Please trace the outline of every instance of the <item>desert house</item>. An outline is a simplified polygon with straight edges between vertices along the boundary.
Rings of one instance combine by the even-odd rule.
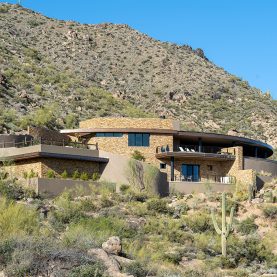
[[[80,122],[79,129],[52,131],[42,128],[30,127],[27,135],[0,135],[0,154],[1,158],[12,173],[19,178],[30,174],[28,184],[32,184],[31,178],[36,180],[34,185],[39,194],[42,190],[56,194],[64,189],[77,183],[81,185],[87,184],[92,177],[94,183],[98,178],[120,184],[127,183],[126,168],[128,160],[138,152],[143,160],[142,165],[149,164],[159,169],[159,175],[156,181],[157,192],[163,195],[167,194],[170,189],[185,193],[205,191],[207,183],[212,191],[228,191],[232,189],[233,185],[261,187],[264,182],[277,175],[277,162],[272,160],[268,159],[273,153],[273,148],[264,142],[242,137],[210,133],[186,131],[181,129],[179,122],[171,119],[155,118],[94,118]],[[84,173],[89,177],[82,181],[72,180],[75,172]],[[66,180],[61,179],[66,172]],[[7,161],[14,161],[8,166]]]

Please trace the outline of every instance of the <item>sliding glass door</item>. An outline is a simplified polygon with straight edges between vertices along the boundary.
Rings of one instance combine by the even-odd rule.
[[[185,181],[191,181],[196,182],[200,181],[200,167],[199,165],[191,164],[182,164],[182,174]]]

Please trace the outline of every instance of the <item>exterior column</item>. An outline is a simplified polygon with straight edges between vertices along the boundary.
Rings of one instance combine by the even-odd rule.
[[[175,162],[174,157],[171,157],[171,179],[170,177],[171,181],[174,181],[174,174]]]
[[[259,148],[255,147],[255,156],[257,159],[258,155],[258,149]]]
[[[198,147],[199,145],[198,151],[201,152],[202,152],[202,138],[199,138],[198,141]]]

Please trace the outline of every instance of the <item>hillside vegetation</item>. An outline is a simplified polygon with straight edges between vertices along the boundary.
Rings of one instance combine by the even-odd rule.
[[[109,24],[90,25],[51,19],[17,5],[0,4],[0,105],[1,109],[0,120],[0,132],[21,131],[27,124],[46,125],[53,128],[62,127],[75,127],[78,120],[98,116],[156,116],[163,115],[180,119],[184,129],[202,130],[224,133],[234,133],[264,140],[276,146],[277,142],[276,134],[277,106],[276,101],[272,100],[269,94],[264,94],[258,89],[251,87],[247,82],[218,67],[208,60],[201,49],[194,50],[186,45],[179,45],[158,41],[125,25]]]
[[[227,198],[227,217],[232,206],[235,211],[231,232],[227,239],[227,257],[221,257],[220,236],[215,232],[211,216],[211,208],[216,208],[216,219],[220,227],[221,213],[221,195],[212,192],[207,188],[207,193],[184,195],[172,193],[169,197],[161,199],[147,191],[139,191],[133,187],[121,185],[119,193],[115,193],[113,184],[103,183],[97,188],[91,186],[91,192],[85,194],[81,188],[66,192],[54,199],[37,198],[33,192],[20,188],[20,183],[6,175],[5,179],[0,180],[0,275],[8,277],[34,276],[81,277],[98,277],[102,276],[119,277],[224,277],[259,277],[265,274],[277,274],[277,231],[276,180],[264,188],[264,192],[250,203],[246,201],[248,193],[228,193]]]

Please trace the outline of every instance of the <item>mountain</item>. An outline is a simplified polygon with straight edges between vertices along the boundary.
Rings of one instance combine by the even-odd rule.
[[[264,140],[276,147],[277,143],[276,131],[277,111],[277,103],[268,93],[264,94],[258,89],[250,86],[247,82],[227,72],[207,59],[201,49],[194,50],[189,46],[158,41],[127,26],[109,23],[92,25],[52,19],[17,5],[0,4],[0,107],[3,112],[0,116],[0,132],[20,131],[29,124],[44,125],[52,128],[76,126],[78,120],[98,116],[158,116],[162,115],[180,119],[185,130],[200,130],[241,135]]]

